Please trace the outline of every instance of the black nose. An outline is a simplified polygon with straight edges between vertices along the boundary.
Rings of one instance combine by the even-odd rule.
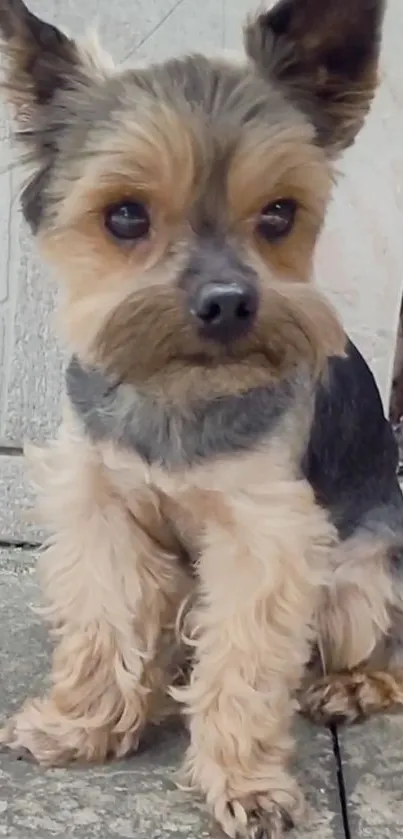
[[[202,285],[198,290],[192,300],[191,311],[193,315],[197,320],[199,328],[205,336],[221,342],[231,341],[247,333],[253,324],[258,306],[258,298],[256,290],[252,285],[240,282],[228,283],[211,282]]]

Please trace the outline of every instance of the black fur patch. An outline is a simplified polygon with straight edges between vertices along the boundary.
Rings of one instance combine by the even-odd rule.
[[[328,509],[341,537],[345,539],[362,525],[371,528],[371,523],[378,531],[380,523],[394,531],[401,538],[403,531],[403,500],[397,477],[398,452],[391,425],[385,417],[378,389],[371,371],[356,347],[349,341],[345,358],[333,358],[329,360],[327,383],[320,384],[317,391],[315,412],[309,444],[303,466],[304,473],[314,489],[319,503]]]

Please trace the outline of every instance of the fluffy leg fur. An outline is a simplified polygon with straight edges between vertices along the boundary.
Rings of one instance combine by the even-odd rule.
[[[287,765],[293,745],[289,730],[294,710],[292,695],[298,684],[310,652],[311,620],[325,556],[333,534],[321,511],[315,508],[310,489],[304,483],[285,481],[256,498],[241,497],[227,502],[226,515],[209,519],[205,534],[205,546],[199,562],[200,602],[190,615],[192,643],[195,647],[195,663],[189,687],[174,692],[175,697],[185,703],[190,722],[191,741],[185,765],[185,775],[190,786],[202,790],[217,821],[229,836],[263,836],[275,839],[303,813],[303,800],[296,783],[288,772]]]
[[[187,580],[177,558],[166,545],[154,542],[148,534],[158,532],[158,509],[152,497],[145,499],[136,516],[129,512],[111,486],[94,449],[76,433],[65,427],[54,445],[37,453],[36,472],[43,495],[43,513],[54,534],[39,564],[48,605],[47,615],[53,625],[57,642],[53,660],[52,685],[48,696],[28,701],[2,732],[1,739],[13,748],[27,750],[42,764],[58,764],[73,760],[102,761],[109,756],[121,756],[136,746],[145,722],[154,712],[154,701],[173,674],[169,672],[172,633],[177,610],[187,588]]]
[[[316,680],[303,691],[300,702],[302,713],[316,722],[324,724],[356,722],[381,711],[386,711],[403,704],[403,676],[402,661],[397,661],[395,650],[399,620],[393,621],[393,613],[398,605],[398,587],[391,574],[387,546],[383,543],[355,538],[337,550],[335,560],[335,571],[331,585],[325,590],[318,616],[318,632],[326,675]]]

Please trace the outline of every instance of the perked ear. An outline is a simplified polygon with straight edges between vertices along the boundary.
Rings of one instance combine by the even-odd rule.
[[[27,9],[22,0],[2,0],[0,8],[0,34],[2,41],[2,50],[7,60],[4,83],[10,102],[15,106],[17,118],[25,122],[29,119],[30,111],[50,103],[57,91],[67,87],[80,72],[80,59],[75,43],[55,27],[39,19]]]
[[[74,89],[80,85],[87,84],[105,73],[112,65],[111,58],[102,52],[95,39],[80,46],[56,27],[40,19],[30,12],[22,0],[0,0],[0,32],[1,50],[6,59],[3,87],[11,104],[15,106],[17,121],[29,128],[30,118],[49,105],[60,91]]]
[[[14,107],[17,136],[24,143],[24,160],[33,167],[32,175],[22,192],[21,201],[24,215],[34,231],[38,229],[43,210],[43,196],[62,135],[76,116],[76,110],[86,99],[85,94],[98,79],[105,79],[111,68],[111,61],[100,49],[96,41],[78,45],[57,28],[41,20],[29,11],[22,0],[0,0],[0,49],[5,59],[5,65],[2,69],[1,85],[10,103]]]
[[[245,26],[245,45],[247,53],[261,74],[280,85],[287,97],[308,116],[316,128],[318,141],[332,156],[352,144],[368,113],[378,81],[377,75],[385,0],[281,0],[270,11],[260,14]]]

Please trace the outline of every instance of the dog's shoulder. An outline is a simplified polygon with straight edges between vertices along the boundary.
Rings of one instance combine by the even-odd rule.
[[[345,356],[329,358],[327,374],[317,387],[314,414],[309,441],[303,464],[304,473],[313,487],[318,500],[329,510],[342,533],[346,536],[355,529],[371,511],[389,504],[400,507],[401,496],[396,475],[398,459],[397,446],[391,426],[385,415],[376,381],[368,365],[355,345],[348,340]]]

